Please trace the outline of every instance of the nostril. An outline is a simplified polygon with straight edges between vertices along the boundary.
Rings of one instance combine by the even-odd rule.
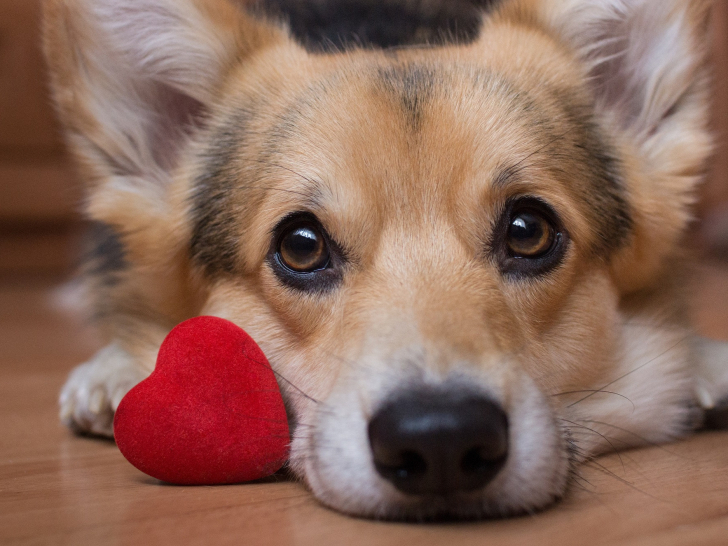
[[[375,458],[375,466],[380,474],[390,480],[403,481],[411,481],[416,480],[423,476],[427,473],[427,464],[423,456],[416,452],[409,450],[405,450],[396,455],[396,460],[389,460],[381,455]]]
[[[487,448],[483,446],[477,446],[466,451],[461,460],[460,465],[461,471],[466,475],[472,475],[487,474],[492,472],[493,468],[499,464],[507,455],[506,449],[495,450],[491,448]]]

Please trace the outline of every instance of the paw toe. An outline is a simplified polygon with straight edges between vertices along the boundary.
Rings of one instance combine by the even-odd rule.
[[[62,390],[59,399],[61,421],[77,433],[113,437],[113,421],[114,413],[125,394],[144,377],[127,353],[113,345],[103,349],[90,361],[73,370]]]

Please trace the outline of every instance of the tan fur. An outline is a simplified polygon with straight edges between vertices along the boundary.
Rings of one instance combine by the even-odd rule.
[[[174,323],[198,314],[215,314],[240,324],[260,343],[276,370],[288,381],[281,385],[297,422],[319,427],[323,436],[368,419],[396,385],[419,381],[437,383],[461,374],[493,395],[516,419],[524,412],[543,425],[544,460],[528,463],[545,475],[544,484],[510,467],[479,500],[450,509],[419,504],[374,482],[346,495],[336,489],[339,469],[313,465],[311,454],[322,448],[303,432],[293,443],[292,467],[323,502],[347,512],[388,517],[503,514],[544,506],[561,494],[567,481],[568,454],[558,417],[587,424],[622,445],[665,440],[686,432],[692,394],[691,355],[678,342],[685,335],[678,283],[680,248],[694,194],[709,154],[704,30],[709,1],[612,0],[610,4],[659,5],[660,25],[679,24],[685,44],[676,63],[661,66],[634,117],[593,87],[599,65],[588,42],[571,24],[597,16],[569,0],[507,0],[485,19],[480,39],[469,45],[387,52],[364,50],[313,56],[294,43],[282,28],[249,18],[223,0],[143,0],[163,7],[181,29],[169,29],[171,43],[145,44],[121,23],[108,29],[98,6],[113,6],[110,0],[51,0],[46,5],[45,37],[55,99],[72,148],[89,183],[87,215],[118,231],[128,264],[113,287],[99,279],[91,282],[107,336],[147,374],[153,369],[157,346]],[[544,280],[513,282],[501,274],[485,249],[503,204],[513,195],[537,195],[550,204],[568,227],[570,243],[562,264]],[[310,210],[349,255],[341,286],[324,295],[301,294],[282,285],[266,262],[272,229],[288,212]],[[189,255],[194,226],[196,184],[211,172],[210,154],[224,153],[236,185],[226,193],[234,226],[227,236],[238,243],[232,271],[213,275]],[[604,251],[618,235],[598,227],[609,213],[585,198],[594,194],[579,139],[591,132],[618,160],[626,205],[633,223],[623,243]],[[156,136],[148,134],[150,111],[170,89],[196,101],[209,114],[200,128],[163,137],[177,142],[172,158],[152,156]],[[415,65],[446,80],[431,90],[416,119],[409,117],[379,74]],[[587,394],[656,357],[658,362],[617,385],[639,410],[600,394],[570,408]],[[108,417],[97,429],[79,397],[68,391],[64,418],[81,429],[110,433]],[[254,109],[242,139],[219,142],[229,121],[246,108]],[[334,424],[289,385],[352,416]],[[610,447],[610,442],[572,430],[585,458]],[[268,153],[274,131],[291,113],[295,113],[274,157]],[[101,413],[116,404],[106,377],[90,387],[107,393]],[[595,127],[582,126],[570,109],[590,112]],[[501,184],[494,183],[503,169],[515,165],[524,168]],[[611,1],[589,0],[597,12]],[[350,461],[366,461],[366,455],[354,453]]]

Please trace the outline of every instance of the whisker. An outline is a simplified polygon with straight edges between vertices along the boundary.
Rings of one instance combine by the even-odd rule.
[[[322,402],[313,397],[309,395],[281,374],[274,370],[274,374],[285,383],[291,387],[296,392],[302,396],[306,399],[318,405],[324,404]]]
[[[541,152],[566,136],[570,131],[570,130],[557,135],[545,144],[528,155],[519,161],[511,167],[517,173],[519,169],[527,160]]]
[[[612,424],[600,421],[583,419],[582,422],[598,424],[612,428],[631,435],[642,441],[649,446],[658,448],[667,453],[676,457],[686,460],[692,460],[691,458],[683,456],[670,450],[664,446],[636,433],[632,431]],[[623,441],[623,443],[629,445],[628,443]]]
[[[658,355],[654,357],[645,363],[630,371],[607,384],[568,406],[566,408],[570,408],[584,401],[614,384],[628,376],[642,369],[663,356],[688,339],[691,335],[686,335],[673,345]]]
[[[622,394],[617,392],[600,389],[585,389],[581,390],[577,390],[561,392],[556,394],[550,395],[554,397],[563,396],[572,394],[589,393],[595,394],[600,393],[609,394],[620,397],[624,399],[629,402],[632,406],[634,412],[636,410],[636,406],[632,400],[626,396]]]
[[[660,502],[669,502],[664,499],[662,499],[647,492],[639,488],[632,483],[625,479],[619,476],[607,468],[594,460],[591,460],[584,463],[586,466],[593,465],[596,469],[626,485],[632,489],[644,495]]]
[[[279,163],[272,162],[258,159],[250,159],[250,161],[264,165],[271,166],[284,170],[301,178],[312,185],[316,185],[317,181]],[[293,192],[305,197],[310,197],[310,195],[300,192]]]
[[[599,432],[584,425],[565,419],[561,418],[559,419],[563,421],[569,423],[574,426],[585,429],[601,437],[610,445],[612,449],[619,459],[622,466],[624,472],[627,472],[622,458],[616,447],[605,435]]]
[[[240,185],[235,187],[241,189],[262,189],[268,191],[275,191],[297,195],[302,197],[309,198],[310,196],[303,192],[300,192],[283,188],[279,188],[269,185],[249,185]]]
[[[575,479],[577,479],[584,482],[593,488],[594,491],[596,491],[596,486],[579,472],[575,469],[570,470],[570,476]]]
[[[274,375],[292,388],[298,393],[305,398],[317,404],[322,404],[322,402],[309,395],[302,390],[280,373],[275,370],[270,366],[267,363],[253,359],[251,359],[253,362],[271,370],[274,374]]]

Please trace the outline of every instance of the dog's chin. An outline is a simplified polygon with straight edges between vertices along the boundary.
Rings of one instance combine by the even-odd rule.
[[[337,511],[354,516],[386,520],[415,521],[446,520],[469,520],[512,516],[541,510],[556,502],[565,492],[573,462],[567,437],[554,415],[545,398],[530,380],[525,379],[509,398],[508,411],[510,424],[509,437],[510,448],[506,463],[496,477],[482,489],[445,496],[429,495],[412,495],[401,492],[378,474],[374,465],[367,432],[367,420],[360,408],[350,402],[358,398],[342,389],[334,392],[329,400],[309,415],[309,431],[296,430],[292,447],[290,467],[302,479],[321,503]]]

